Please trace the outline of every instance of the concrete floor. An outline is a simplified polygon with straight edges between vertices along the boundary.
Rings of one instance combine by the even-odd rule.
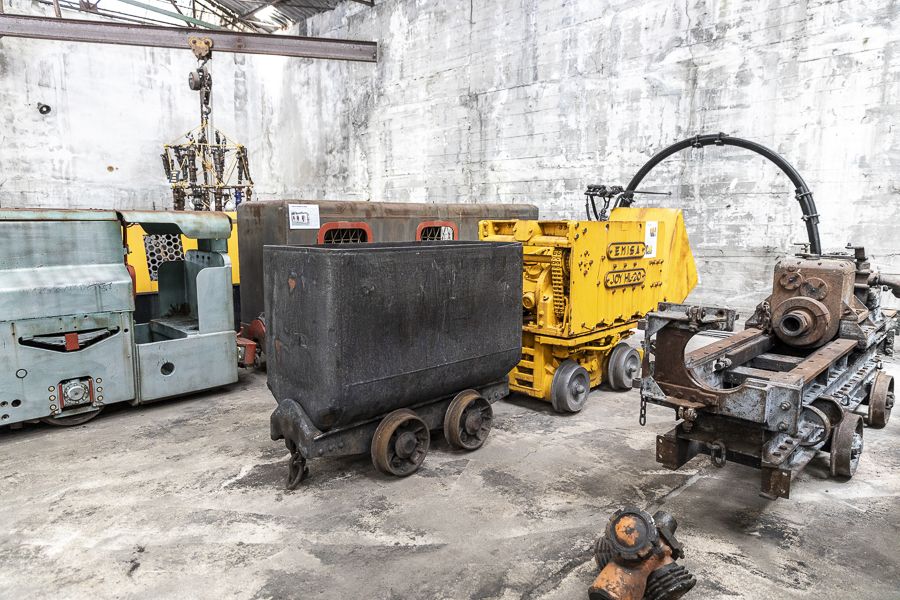
[[[273,406],[263,374],[247,373],[229,390],[146,407],[114,409],[88,425],[64,430],[38,426],[0,433],[0,496],[3,506],[0,545],[0,598],[240,598],[555,599],[584,598],[595,573],[589,546],[611,513],[625,503],[670,509],[680,521],[679,536],[687,549],[684,563],[700,580],[690,598],[841,598],[870,599],[900,598],[900,421],[883,430],[866,430],[866,449],[856,478],[844,483],[827,480],[827,457],[821,457],[796,481],[793,499],[771,502],[758,498],[758,472],[734,464],[719,470],[700,457],[681,472],[668,472],[654,463],[654,435],[671,425],[671,412],[651,406],[647,428],[637,426],[637,394],[595,391],[581,415],[554,415],[547,406],[524,398],[495,405],[496,425],[486,446],[472,454],[451,451],[438,433],[421,472],[404,480],[377,475],[366,457],[310,461],[312,477],[297,492],[283,492],[286,450],[268,437],[268,419]]]

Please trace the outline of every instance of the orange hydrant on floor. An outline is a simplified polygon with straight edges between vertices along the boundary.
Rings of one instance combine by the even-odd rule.
[[[589,600],[678,600],[694,587],[696,580],[686,569],[675,561],[683,556],[683,548],[674,535],[678,522],[668,513],[660,510],[652,516],[642,510],[632,507],[627,507],[618,511],[611,517],[604,534],[595,542],[594,551],[600,572],[589,590]]]

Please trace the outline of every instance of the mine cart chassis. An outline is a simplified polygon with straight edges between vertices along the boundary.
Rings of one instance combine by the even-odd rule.
[[[424,459],[430,445],[430,431],[442,429],[447,440],[453,447],[465,450],[475,450],[483,444],[491,428],[493,413],[491,404],[509,395],[509,381],[503,380],[429,400],[361,422],[323,432],[315,427],[298,401],[287,399],[281,401],[271,417],[271,439],[276,440],[283,439],[291,454],[286,487],[294,490],[309,474],[307,462],[309,458],[355,455],[371,453],[373,463],[380,472],[404,477],[415,472]]]
[[[862,452],[862,422],[878,427],[885,425],[893,400],[893,381],[882,369],[879,348],[889,353],[895,326],[894,319],[885,319],[876,327],[861,328],[850,337],[839,337],[804,357],[779,349],[777,337],[760,329],[750,328],[689,353],[684,352],[690,339],[700,331],[733,331],[736,314],[730,309],[662,303],[658,311],[647,316],[645,336],[656,360],[645,365],[650,374],[641,380],[641,419],[643,425],[647,402],[675,409],[679,423],[671,431],[657,437],[657,462],[676,470],[698,454],[708,454],[718,467],[730,461],[761,469],[761,495],[768,498],[789,497],[792,480],[820,450],[830,452],[831,476],[852,477]]]

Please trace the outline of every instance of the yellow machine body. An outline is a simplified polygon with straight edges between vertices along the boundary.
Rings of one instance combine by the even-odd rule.
[[[158,294],[158,286],[156,275],[159,264],[167,260],[174,260],[178,258],[177,254],[182,254],[187,251],[197,249],[197,240],[180,235],[180,244],[173,244],[171,239],[166,243],[161,241],[146,243],[145,239],[148,235],[139,224],[130,224],[126,230],[126,241],[129,251],[127,262],[135,271],[135,294]],[[240,265],[238,256],[237,227],[236,212],[226,212],[232,223],[231,235],[228,241],[228,253],[231,259],[233,285],[240,285]]]
[[[608,221],[558,221],[490,220],[480,222],[480,239],[486,241],[515,241],[523,244],[523,358],[510,374],[510,388],[549,401],[553,376],[562,361],[573,359],[589,373],[591,388],[604,381],[610,352],[618,343],[632,334],[639,320],[662,301],[679,302],[684,300],[697,283],[697,273],[681,210],[660,208],[618,208],[613,210]]]

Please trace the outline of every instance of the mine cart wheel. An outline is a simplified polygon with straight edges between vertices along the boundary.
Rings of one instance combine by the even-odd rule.
[[[427,424],[412,411],[407,409],[400,409],[389,414],[380,422],[375,432],[371,447],[371,455],[374,466],[383,473],[404,477],[410,475],[416,471],[423,462],[430,445],[430,433]]]
[[[575,413],[581,411],[590,392],[590,377],[587,371],[573,360],[567,359],[561,363],[554,374],[551,385],[551,402],[554,409],[558,412],[566,412]]]
[[[641,358],[639,352],[624,342],[620,342],[613,349],[610,354],[608,363],[607,376],[608,383],[613,389],[622,391],[631,389],[634,379],[640,375],[641,371]]]
[[[868,399],[868,414],[866,419],[866,423],[869,427],[876,428],[883,428],[889,420],[892,407],[894,403],[894,384],[893,377],[882,371],[879,371],[872,384]]]
[[[443,425],[445,438],[453,447],[466,450],[474,450],[482,446],[489,434],[492,426],[493,414],[491,404],[475,390],[466,390],[459,393],[450,404],[446,412]]]
[[[42,423],[60,427],[68,427],[80,425],[90,421],[99,415],[102,410],[102,407],[93,411],[74,415],[53,417],[45,417],[41,419]]]
[[[860,416],[849,412],[840,423],[833,430],[830,454],[830,466],[832,476],[850,478],[855,474],[863,448],[863,422]]]

